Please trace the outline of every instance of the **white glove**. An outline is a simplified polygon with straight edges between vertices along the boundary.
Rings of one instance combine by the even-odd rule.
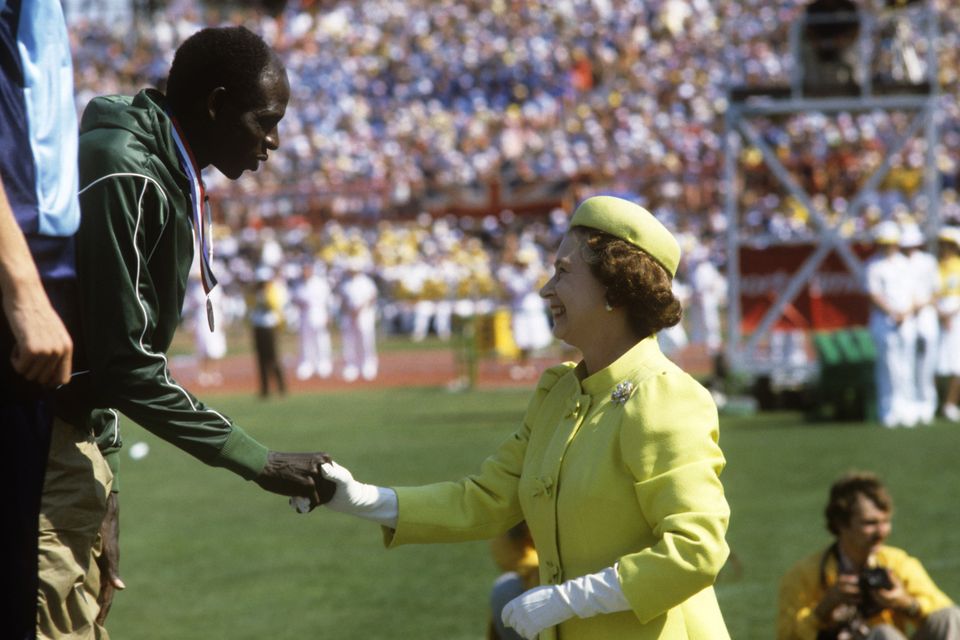
[[[561,598],[558,585],[536,587],[515,598],[506,604],[502,611],[501,616],[505,625],[513,628],[523,637],[528,640],[534,640],[540,631],[559,624],[575,615],[574,610]]]
[[[359,482],[355,480],[349,470],[333,462],[321,464],[321,472],[325,478],[334,482],[337,486],[332,499],[324,505],[332,510],[357,516],[396,529],[398,513],[397,495],[393,490]],[[290,499],[290,503],[299,513],[305,513],[310,507],[308,499],[295,497]]]
[[[512,600],[504,608],[500,617],[506,625],[514,628],[525,638],[531,640],[544,629],[558,624],[572,617],[588,618],[601,613],[610,613],[629,610],[630,606],[624,595],[617,576],[616,564],[600,572],[586,575],[566,581],[560,585],[543,586],[532,589]]]

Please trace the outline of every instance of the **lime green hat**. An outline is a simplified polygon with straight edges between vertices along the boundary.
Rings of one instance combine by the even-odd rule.
[[[633,244],[647,253],[669,272],[671,276],[675,275],[679,264],[681,252],[679,244],[670,231],[643,207],[622,198],[601,195],[588,198],[578,206],[570,222],[571,227],[580,226],[602,231]]]

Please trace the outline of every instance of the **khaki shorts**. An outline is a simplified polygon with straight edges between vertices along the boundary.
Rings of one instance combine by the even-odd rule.
[[[101,576],[96,561],[101,545],[99,533],[112,481],[112,473],[90,434],[58,419],[54,421],[43,490],[39,523],[39,581],[37,639],[82,640],[108,638],[106,631],[95,622],[99,609],[97,598]]]

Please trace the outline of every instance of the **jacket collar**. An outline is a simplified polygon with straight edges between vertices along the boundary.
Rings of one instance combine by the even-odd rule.
[[[643,339],[607,367],[581,380],[581,387],[584,393],[588,394],[595,399],[607,395],[619,384],[626,381],[637,384],[639,375],[642,371],[651,367],[654,361],[663,358],[655,335]],[[577,368],[578,375],[583,375],[582,362]]]

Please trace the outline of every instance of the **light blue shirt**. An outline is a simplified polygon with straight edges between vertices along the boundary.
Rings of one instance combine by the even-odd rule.
[[[68,236],[75,234],[79,224],[80,214],[78,198],[78,127],[75,101],[73,93],[73,75],[70,46],[62,8],[58,0],[23,0],[19,22],[17,42],[24,76],[24,92],[31,147],[36,169],[36,190],[39,213],[39,235]],[[7,4],[7,0],[0,0],[0,11]]]

